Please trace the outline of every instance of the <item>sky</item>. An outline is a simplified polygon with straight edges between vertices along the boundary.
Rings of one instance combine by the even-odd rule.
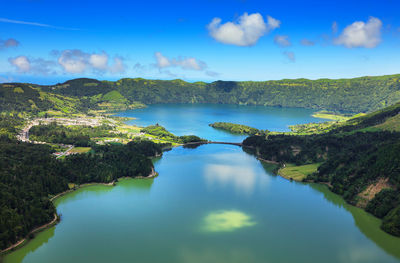
[[[142,1],[24,0],[0,0],[0,82],[27,82],[45,84],[52,84],[75,78],[85,77],[110,80],[139,77],[154,79],[183,79],[189,81],[244,80],[262,81],[290,78],[346,78],[400,73],[400,1],[394,0],[368,1],[334,0],[271,1],[241,0]]]

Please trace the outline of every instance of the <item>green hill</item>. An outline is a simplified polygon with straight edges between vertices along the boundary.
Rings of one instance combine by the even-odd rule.
[[[390,75],[392,76],[370,77],[348,79],[330,80],[326,79],[314,80],[301,79],[257,82],[251,81],[238,82],[230,81],[218,81],[210,83],[199,82],[191,83],[180,80],[165,81],[161,80],[129,79],[122,79],[116,82],[107,82],[107,84],[115,88],[124,96],[129,99],[139,101],[145,104],[162,103],[207,103],[240,104],[273,106],[290,107],[299,107],[354,112],[368,112],[380,109],[393,104],[400,100],[400,75]]]
[[[400,75],[387,75],[389,76],[366,77],[347,79],[323,79],[315,80],[301,79],[270,81],[216,81],[211,83],[199,82],[192,83],[181,80],[150,80],[139,78],[126,78],[115,81],[101,81],[83,78],[70,80],[64,83],[47,86],[14,83],[0,85],[0,94],[16,94],[20,97],[29,98],[35,94],[28,95],[24,87],[31,86],[50,94],[57,94],[66,97],[85,99],[93,104],[84,104],[93,109],[102,109],[101,104],[110,99],[110,94],[116,95],[123,100],[126,107],[130,105],[140,103],[144,104],[167,103],[211,103],[257,105],[287,107],[298,107],[358,113],[363,112],[371,112],[392,105],[400,100]],[[23,104],[25,108],[34,107],[29,101],[17,99],[13,100],[9,95],[0,101],[4,105]],[[105,101],[100,100],[105,97]]]

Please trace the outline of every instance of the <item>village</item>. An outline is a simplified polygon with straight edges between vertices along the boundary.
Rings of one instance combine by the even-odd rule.
[[[97,127],[105,124],[112,129],[108,130],[111,136],[107,137],[94,138],[94,142],[99,145],[102,145],[110,143],[126,143],[137,137],[144,138],[155,141],[159,141],[159,139],[153,136],[141,132],[141,128],[136,126],[128,125],[116,117],[111,117],[97,116],[95,117],[82,116],[74,118],[60,117],[41,118],[37,118],[27,121],[27,123],[16,137],[19,141],[37,144],[47,144],[57,146],[58,151],[53,153],[57,158],[61,158],[70,155],[88,152],[91,147],[77,147],[71,144],[51,143],[43,141],[31,140],[29,134],[31,128],[38,125],[48,125],[52,123],[57,123],[57,125],[61,125],[66,127],[73,126]],[[123,134],[125,138],[118,137],[118,134]]]

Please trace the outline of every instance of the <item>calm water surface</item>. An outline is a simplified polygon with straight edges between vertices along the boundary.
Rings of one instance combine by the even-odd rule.
[[[222,145],[204,145],[194,149],[175,148],[153,162],[160,176],[154,179],[128,179],[120,181],[115,187],[93,186],[81,189],[58,199],[56,203],[58,212],[62,214],[62,221],[56,226],[39,234],[31,243],[5,258],[5,263],[14,262],[61,262],[138,262],[142,263],[169,262],[212,263],[275,262],[400,262],[400,239],[390,236],[379,229],[379,220],[359,209],[345,204],[341,198],[328,191],[324,186],[291,182],[271,174],[271,167],[262,163],[236,146]],[[162,115],[162,105],[156,105],[151,123],[151,107],[137,114],[133,111],[120,113],[125,116],[141,116],[133,123],[148,124],[158,122],[177,134],[187,134],[185,124],[193,122],[192,132],[208,139],[241,139],[231,135],[214,131],[197,124],[196,119],[206,125],[214,121],[233,121],[237,107],[227,106],[226,116],[211,118],[213,110],[204,108],[206,112],[201,114],[201,107],[178,106],[179,110],[171,105],[165,107],[166,114]],[[311,112],[301,110],[269,109],[253,107],[242,107],[248,114],[240,113],[242,123],[265,129],[285,130],[293,120],[312,121]],[[286,115],[287,123],[275,118],[269,122],[270,110]],[[200,115],[186,121],[180,114]],[[217,112],[223,113],[221,106],[213,106]]]
[[[286,108],[255,106],[227,105],[215,104],[156,104],[143,109],[125,111],[117,114],[117,116],[137,118],[127,123],[142,126],[146,126],[157,123],[163,126],[176,135],[187,135],[194,134],[206,139],[217,141],[225,141],[240,142],[247,136],[241,135],[233,135],[207,126],[214,122],[229,122],[247,125],[253,127],[260,129],[267,129],[273,131],[289,131],[289,125],[313,122],[321,122],[325,120],[312,117],[313,110],[297,108]]]

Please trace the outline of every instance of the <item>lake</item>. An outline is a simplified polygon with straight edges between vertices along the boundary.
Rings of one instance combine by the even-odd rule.
[[[137,118],[127,123],[140,126],[147,126],[157,123],[163,126],[175,135],[189,135],[193,134],[203,138],[215,141],[220,141],[241,142],[247,136],[230,134],[207,126],[214,122],[229,122],[247,125],[259,129],[267,129],[273,131],[290,131],[289,125],[309,123],[310,122],[322,122],[326,120],[311,117],[314,111],[309,109],[254,106],[234,105],[208,104],[156,104],[146,108],[126,111],[118,113],[117,116],[126,117],[132,117]]]
[[[41,233],[26,246],[7,256],[3,262],[43,263],[48,262],[138,262],[142,263],[167,262],[213,263],[272,262],[400,262],[400,239],[389,235],[379,229],[380,221],[362,210],[346,204],[342,198],[332,193],[323,185],[291,182],[273,174],[271,166],[259,161],[253,156],[244,152],[240,147],[228,145],[203,145],[194,149],[179,147],[164,153],[163,157],[154,160],[156,170],[160,175],[153,179],[123,179],[115,187],[98,185],[80,189],[56,200],[57,211],[62,214],[62,220],[58,225]],[[159,123],[178,135],[193,133],[209,140],[240,141],[243,137],[212,129],[208,124],[217,121],[235,122],[269,130],[287,130],[289,124],[321,121],[311,117],[312,110],[221,105],[154,105],[144,109],[121,112],[119,116],[138,117],[129,123],[140,125]]]

